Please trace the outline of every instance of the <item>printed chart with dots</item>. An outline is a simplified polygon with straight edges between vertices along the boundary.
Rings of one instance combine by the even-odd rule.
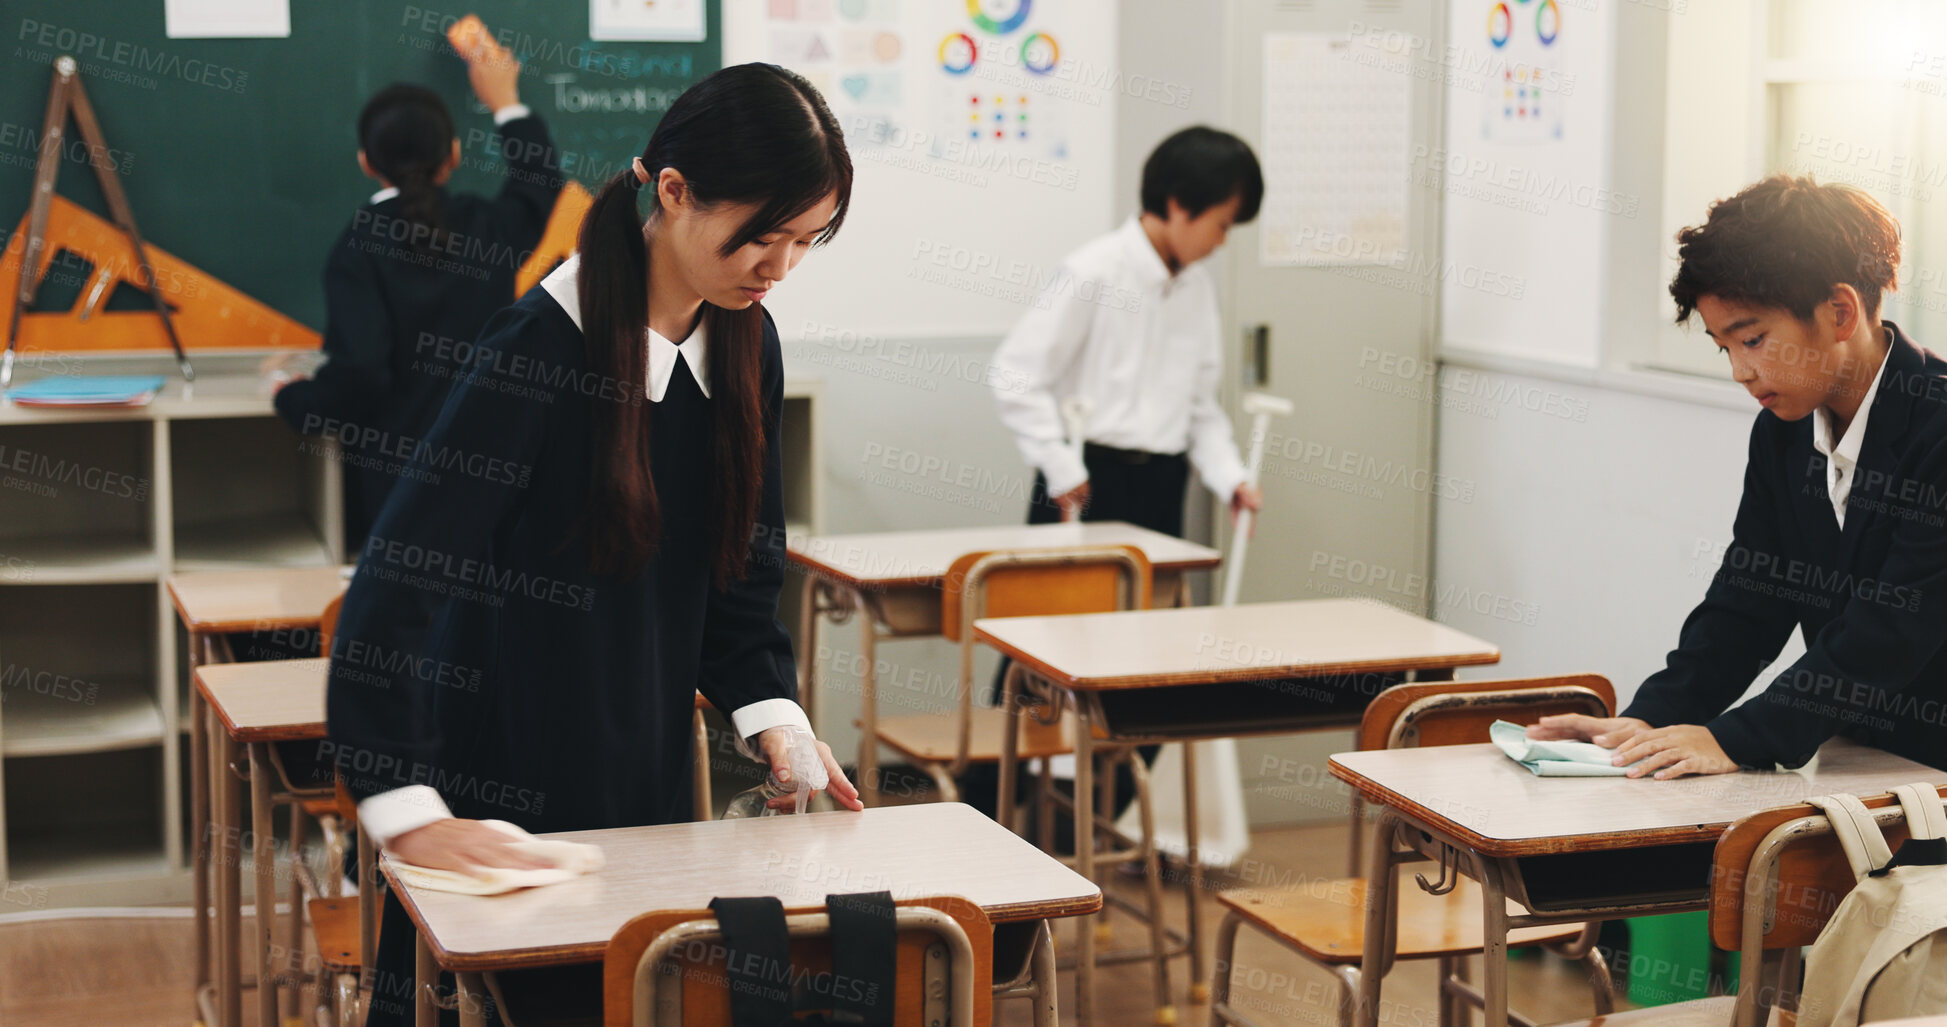
[[[1564,21],[1558,0],[1502,0],[1487,5],[1484,30],[1486,50],[1491,56],[1490,71],[1482,83],[1483,137],[1489,141],[1511,143],[1552,141],[1562,138],[1568,81],[1562,70],[1560,38]]]
[[[941,128],[973,144],[1011,147],[1058,160],[1066,156],[1066,144],[1052,100],[1072,95],[1075,86],[1061,77],[1061,44],[1053,31],[1037,23],[1042,8],[1061,0],[965,0],[965,22],[942,35],[937,47]]]

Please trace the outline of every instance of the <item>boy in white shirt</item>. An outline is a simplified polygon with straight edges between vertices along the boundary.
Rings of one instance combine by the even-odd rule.
[[[1261,492],[1249,483],[1218,394],[1222,366],[1221,323],[1212,276],[1200,262],[1223,244],[1231,225],[1255,219],[1263,196],[1262,172],[1248,144],[1230,133],[1200,126],[1179,131],[1159,144],[1143,165],[1140,213],[1069,255],[1033,310],[1021,318],[996,350],[994,383],[998,413],[1036,474],[1027,520],[1031,524],[1081,519],[1123,521],[1180,537],[1190,469],[1236,512],[1262,509]],[[961,785],[964,800],[991,813],[998,775],[990,765],[972,767]],[[1061,405],[1072,397],[1086,401],[1081,456],[1067,440]],[[1115,814],[1133,801],[1133,776],[1118,766]],[[1070,820],[1058,816],[1056,851],[1072,851]],[[996,678],[995,694],[1008,667],[1004,659]],[[1144,759],[1153,760],[1156,746],[1143,747]]]
[[[1122,520],[1180,536],[1190,468],[1236,511],[1261,508],[1261,493],[1249,484],[1217,393],[1223,361],[1215,286],[1201,260],[1221,246],[1231,225],[1254,220],[1264,192],[1260,168],[1249,146],[1235,135],[1200,126],[1176,132],[1157,147],[1144,164],[1140,214],[1070,254],[1036,306],[1018,322],[996,351],[994,380],[999,414],[1036,474],[1028,523],[1068,520]],[[1072,396],[1085,400],[1084,451],[1079,459],[1068,442],[1060,405]]]

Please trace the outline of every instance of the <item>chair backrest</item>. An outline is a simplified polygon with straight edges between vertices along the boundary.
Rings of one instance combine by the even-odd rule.
[[[318,633],[320,648],[319,656],[331,656],[332,641],[335,635],[344,597],[343,592],[329,602],[321,615]]]
[[[971,638],[970,623],[980,617],[1011,617],[1106,612],[1127,609],[1148,609],[1151,603],[1152,567],[1143,551],[1130,545],[1104,545],[973,552],[954,560],[943,582],[941,631],[947,639],[958,642]]]
[[[1732,951],[1739,950],[1750,900],[1764,897],[1747,889],[1746,884],[1764,889],[1775,871],[1775,890],[1768,901],[1772,908],[1759,908],[1755,914],[1763,919],[1762,949],[1801,947],[1812,944],[1840,901],[1856,885],[1854,873],[1823,812],[1807,802],[1760,811],[1735,822],[1718,841],[1713,858],[1709,924],[1714,945]],[[1896,798],[1890,793],[1860,799],[1874,814],[1889,846],[1895,850],[1909,837],[1903,812]],[[1941,785],[1940,794],[1947,797],[1947,785]]]
[[[1759,1012],[1775,998],[1759,994],[1757,967],[1765,951],[1795,950],[1813,944],[1838,906],[1857,884],[1853,870],[1823,811],[1807,802],[1763,810],[1736,821],[1720,838],[1714,850],[1711,872],[1709,928],[1713,945],[1740,954],[1740,986],[1737,1024],[1759,1023]],[[1909,837],[1903,810],[1891,793],[1860,798],[1874,816],[1889,847],[1895,850]],[[1947,785],[1941,785],[1936,792],[1947,798]]]
[[[604,956],[604,1027],[728,1027],[732,1023],[725,951],[714,915],[707,910],[649,912],[629,920],[612,938]],[[898,902],[897,978],[894,1023],[900,1027],[941,1024],[951,1027],[983,1027],[991,1020],[993,933],[991,921],[977,905],[957,896],[928,896]],[[828,973],[832,967],[829,921],[822,906],[787,910],[794,973]]]
[[[1615,708],[1615,690],[1607,679],[1596,673],[1483,681],[1410,682],[1385,689],[1367,706],[1356,741],[1359,750],[1479,743],[1488,741],[1489,726],[1498,719],[1530,725],[1546,715],[1577,712],[1607,718]]]

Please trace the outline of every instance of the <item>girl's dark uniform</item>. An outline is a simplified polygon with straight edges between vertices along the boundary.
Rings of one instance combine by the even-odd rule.
[[[311,379],[284,386],[275,397],[276,411],[299,433],[334,436],[341,441],[347,536],[355,553],[459,373],[469,346],[492,315],[512,302],[518,270],[539,242],[563,182],[543,119],[531,115],[510,120],[499,127],[508,166],[500,192],[492,198],[438,191],[443,237],[430,241],[415,235],[398,196],[362,206],[331,248],[325,271],[326,324],[322,349],[328,360]]]
[[[457,817],[507,820],[535,833],[681,822],[691,818],[691,710],[697,689],[726,714],[760,700],[797,697],[791,641],[775,615],[785,562],[779,429],[784,374],[776,329],[765,313],[762,361],[765,446],[763,491],[746,576],[722,592],[713,587],[713,410],[684,360],[676,360],[664,398],[652,405],[652,471],[662,517],[660,548],[644,572],[632,579],[589,571],[590,418],[600,403],[645,402],[643,383],[612,383],[588,368],[581,330],[544,288],[535,288],[489,322],[468,376],[456,383],[411,470],[400,479],[372,532],[343,605],[328,683],[328,754],[356,798],[411,784],[431,784]],[[390,899],[379,957],[382,984],[371,1023],[407,1022],[413,964],[411,926]]]
[[[1703,602],[1688,616],[1665,669],[1647,679],[1624,714],[1655,725],[1705,724],[1728,756],[1745,767],[1802,766],[1828,738],[1841,734],[1932,766],[1947,767],[1947,514],[1947,361],[1915,345],[1887,321],[1890,345],[1859,453],[1842,531],[1827,491],[1825,459],[1813,446],[1814,417],[1788,423],[1766,410],[1752,428],[1744,488],[1731,543]],[[1756,697],[1727,710],[1780,651],[1794,628],[1801,632],[1808,650]]]

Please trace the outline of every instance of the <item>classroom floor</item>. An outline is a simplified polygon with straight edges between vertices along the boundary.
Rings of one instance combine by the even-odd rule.
[[[0,1024],[45,1027],[184,1027],[190,1022],[191,922],[184,919],[99,919],[0,924]],[[1268,943],[1247,937],[1239,944],[1233,1002],[1267,1025],[1336,1024],[1333,978]],[[1586,1018],[1593,1008],[1579,969],[1551,955],[1527,952],[1510,965],[1515,1008],[1542,1024]],[[1346,840],[1344,824],[1259,830],[1248,855],[1273,878],[1286,871],[1343,865]],[[1149,963],[1129,963],[1102,969],[1098,977],[1100,1024],[1130,1027],[1154,1023]],[[1414,1026],[1434,1024],[1434,969],[1429,964],[1403,964],[1388,978],[1383,1023]],[[1209,1021],[1207,1007],[1188,1005],[1185,962],[1177,959],[1171,969],[1181,1025],[1199,1027]],[[1147,936],[1140,923],[1114,915],[1115,946],[1140,945]],[[1003,1003],[998,1023],[1013,1027],[1031,1022],[1026,1002]],[[1144,897],[1140,881],[1115,874],[1108,887],[1135,902]],[[1062,1010],[1072,1013],[1072,975],[1063,973]],[[1206,921],[1213,933],[1222,911],[1206,897]],[[1183,912],[1180,890],[1167,897],[1179,927]],[[245,1027],[256,1027],[253,1003],[245,1001]],[[1057,931],[1058,947],[1067,948],[1070,931]]]

